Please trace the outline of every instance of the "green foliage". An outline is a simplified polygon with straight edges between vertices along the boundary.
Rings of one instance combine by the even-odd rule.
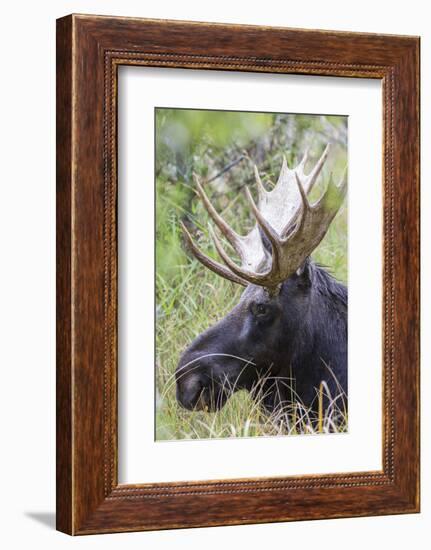
[[[253,162],[257,164],[263,180],[269,189],[276,182],[284,154],[290,165],[295,165],[309,147],[312,167],[328,141],[332,141],[331,157],[319,180],[327,182],[330,168],[336,180],[342,176],[347,160],[346,150],[347,130],[345,117],[164,109],[157,109],[156,115],[156,346],[157,413],[156,418],[156,439],[167,439],[277,435],[281,433],[314,433],[318,431],[335,431],[333,419],[329,415],[319,421],[293,409],[288,423],[281,427],[278,419],[262,417],[261,410],[246,392],[237,392],[219,413],[189,412],[181,409],[176,401],[174,373],[180,354],[196,336],[226,314],[239,300],[242,289],[207,270],[185,252],[179,221],[189,223],[200,248],[216,258],[207,230],[208,217],[193,189],[193,172],[210,180],[206,188],[216,208],[237,231],[244,234],[255,224],[241,190],[246,184],[254,191]],[[345,204],[312,257],[341,281],[347,282],[347,208]],[[323,190],[320,184],[311,197],[317,198]],[[343,424],[337,428],[341,431],[345,428]]]

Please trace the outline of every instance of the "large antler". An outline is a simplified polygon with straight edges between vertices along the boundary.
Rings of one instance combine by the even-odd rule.
[[[207,267],[223,277],[245,286],[249,283],[265,287],[272,293],[276,292],[282,282],[301,267],[304,261],[320,243],[343,202],[347,187],[346,175],[339,185],[335,185],[331,175],[327,188],[319,200],[311,205],[307,197],[316,181],[327,158],[329,149],[329,144],[309,175],[305,175],[304,170],[308,157],[307,152],[296,169],[289,169],[285,157],[277,184],[272,191],[265,190],[256,166],[254,168],[259,197],[257,206],[247,186],[245,192],[257,222],[254,228],[245,236],[238,235],[223,219],[213,207],[200,182],[198,176],[194,175],[198,192],[208,213],[215,224],[237,253],[241,261],[241,267],[229,257],[214,230],[210,226],[210,232],[217,250],[225,265],[219,263],[202,253],[196,245],[187,229],[183,226],[188,244],[196,258]],[[271,244],[272,254],[269,254],[263,244],[261,230]]]

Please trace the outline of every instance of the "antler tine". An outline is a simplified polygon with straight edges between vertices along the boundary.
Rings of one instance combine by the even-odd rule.
[[[332,172],[330,175],[327,188],[322,196],[313,207],[314,209],[319,210],[325,210],[329,212],[335,211],[335,215],[341,206],[345,197],[347,190],[347,168],[345,168],[343,175],[339,184],[337,186],[333,179]]]
[[[341,207],[347,188],[347,181],[345,176],[339,186],[334,184],[331,173],[327,188],[320,199],[315,204],[310,205],[304,189],[298,177],[296,179],[302,200],[302,207],[300,217],[295,228],[288,237],[283,240],[281,245],[282,249],[280,260],[281,267],[280,270],[286,277],[300,266],[304,259],[309,256],[322,240],[326,234],[330,224]]]
[[[248,187],[245,187],[245,194],[248,201],[252,209],[254,215],[258,224],[270,242],[272,249],[272,270],[274,271],[278,270],[279,264],[280,242],[279,236],[269,223],[262,215],[258,209],[254,200]]]
[[[244,253],[241,241],[241,237],[226,223],[213,206],[205,192],[199,180],[198,176],[194,173],[193,175],[197,188],[199,195],[201,198],[206,210],[214,222],[223,234],[242,258]]]
[[[188,230],[183,222],[180,222],[187,243],[191,251],[198,261],[215,273],[235,283],[239,284],[243,286],[247,286],[248,282],[243,279],[232,272],[224,266],[218,262],[207,256],[202,252],[194,242]]]
[[[310,192],[314,185],[317,179],[328,156],[330,148],[330,143],[328,143],[320,158],[313,169],[311,173],[307,176],[305,176],[305,189],[306,193]]]
[[[302,172],[303,175],[304,171],[306,164],[308,160],[309,154],[309,148],[307,147],[301,160],[296,170]]]
[[[273,275],[273,271],[272,267],[266,272],[261,274],[249,271],[237,265],[226,253],[220,241],[212,228],[210,226],[210,232],[218,253],[230,270],[236,275],[249,283],[261,286],[273,286],[272,282],[274,278]]]
[[[296,168],[293,172],[295,181],[299,190],[301,200],[296,210],[287,223],[281,230],[281,238],[285,239],[288,235],[292,235],[297,228],[303,214],[303,208],[309,206],[307,195],[313,187],[320,173],[327,158],[330,148],[330,144],[328,143],[318,161],[309,175],[305,175],[304,171],[305,165],[308,159],[308,149],[306,150],[302,159]]]
[[[264,187],[257,167],[254,163],[254,170],[255,178],[258,189],[259,197],[259,201],[263,200],[264,198],[268,193]]]
[[[296,211],[289,220],[285,227],[282,228],[280,237],[282,242],[286,240],[286,238],[296,232],[300,224],[306,209],[310,208],[310,206],[303,183],[301,181],[300,177],[295,170],[294,175],[295,181],[300,194],[301,203],[300,202]]]
[[[287,225],[283,230],[281,236],[281,245],[284,246],[287,241],[300,230],[303,225],[306,218],[305,215],[308,210],[311,210],[311,206],[302,183],[297,173],[295,171],[295,180],[300,194],[301,200],[301,205],[298,209],[296,215],[291,219]]]
[[[307,197],[306,193],[300,180],[297,173],[295,171],[295,179],[301,196],[302,202],[302,206],[303,210],[307,210],[311,208],[310,204]]]

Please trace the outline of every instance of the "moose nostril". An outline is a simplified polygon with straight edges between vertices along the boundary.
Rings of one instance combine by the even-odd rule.
[[[204,387],[203,381],[197,376],[190,376],[183,379],[177,383],[177,399],[184,408],[191,410],[195,408],[198,404]]]

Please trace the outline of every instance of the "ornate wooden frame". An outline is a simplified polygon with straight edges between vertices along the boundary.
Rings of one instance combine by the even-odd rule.
[[[413,37],[185,22],[73,15],[57,20],[57,529],[70,534],[81,534],[124,531],[419,512],[419,38]],[[117,144],[117,67],[124,64],[146,66],[339,76],[381,79],[383,84],[384,120],[384,193],[383,404],[383,470],[358,473],[197,482],[119,485],[117,478],[117,297],[116,208],[117,186],[116,154]]]

